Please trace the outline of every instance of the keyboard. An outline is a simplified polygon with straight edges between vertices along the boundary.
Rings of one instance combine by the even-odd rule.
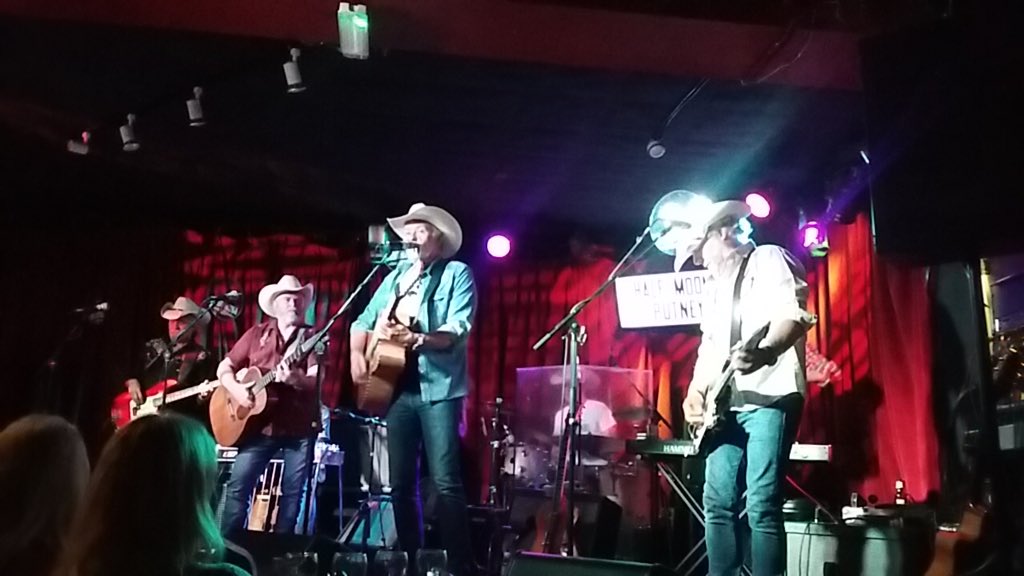
[[[681,439],[644,439],[642,440],[628,440],[626,448],[631,453],[654,457],[692,457],[695,453],[692,441]],[[790,460],[802,462],[830,462],[832,455],[832,446],[828,444],[806,444],[794,443],[790,452]]]

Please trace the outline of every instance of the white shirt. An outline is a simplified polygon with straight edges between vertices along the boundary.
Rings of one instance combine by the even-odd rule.
[[[809,326],[816,321],[814,316],[806,311],[808,288],[803,267],[792,254],[780,247],[769,245],[757,247],[749,246],[745,251],[752,250],[743,278],[739,306],[741,317],[741,344],[766,323],[790,320]],[[692,383],[704,389],[715,381],[730,355],[733,296],[739,265],[727,279],[710,278],[705,285],[702,307],[701,339]],[[751,374],[735,376],[732,403],[733,410],[746,411],[771,404],[779,398],[792,393],[806,394],[804,341],[802,337],[798,343],[781,354],[774,365],[766,366]],[[762,341],[762,348],[771,343]]]
[[[611,410],[607,405],[597,400],[586,399],[580,407],[580,436],[609,436],[617,423]],[[609,462],[599,456],[587,453],[581,450],[579,457],[580,464],[587,466],[606,466]],[[561,436],[564,428],[564,422],[569,406],[565,406],[554,416],[553,436]]]

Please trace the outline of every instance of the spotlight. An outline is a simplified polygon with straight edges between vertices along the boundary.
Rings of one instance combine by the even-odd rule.
[[[368,43],[369,25],[369,18],[366,11],[366,6],[362,4],[351,5],[347,2],[340,2],[337,14],[339,37],[339,50],[346,58],[367,59],[369,55]]]
[[[814,257],[824,257],[828,252],[829,246],[826,227],[822,224],[810,219],[800,229],[799,234],[802,247],[808,251]]]
[[[768,217],[771,213],[771,205],[767,198],[763,195],[757,192],[754,192],[747,195],[745,199],[745,202],[751,210],[751,215],[756,218],[763,219]]]
[[[189,125],[193,127],[199,127],[205,125],[205,121],[201,101],[201,97],[203,92],[202,88],[197,86],[193,88],[194,98],[187,100],[186,104],[189,118]]]
[[[67,141],[67,150],[72,153],[81,155],[85,155],[89,153],[89,142],[91,138],[91,134],[87,131],[83,131],[79,140],[71,139]]]
[[[864,163],[865,164],[869,165],[870,164],[870,160],[868,155],[866,151],[862,149],[859,152],[861,158]]]
[[[290,49],[291,60],[283,65],[285,75],[288,86],[287,93],[296,93],[303,92],[306,88],[303,82],[301,73],[297,62],[302,52],[297,48]]]
[[[120,133],[123,144],[123,150],[127,152],[134,152],[140,149],[141,145],[137,139],[134,130],[135,118],[135,114],[127,114],[127,124],[120,126]]]
[[[487,239],[486,246],[487,250],[490,256],[499,259],[507,257],[511,251],[511,241],[507,236],[500,234],[494,234]]]
[[[666,147],[662,144],[661,140],[655,139],[650,139],[647,145],[647,153],[651,158],[656,159],[663,157],[666,152]]]

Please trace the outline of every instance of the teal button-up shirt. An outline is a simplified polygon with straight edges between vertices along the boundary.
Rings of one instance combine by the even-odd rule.
[[[418,328],[424,332],[446,332],[455,336],[455,343],[450,348],[442,350],[420,348],[418,352],[421,397],[424,402],[433,402],[464,397],[468,395],[468,371],[467,350],[468,336],[473,324],[476,307],[476,290],[471,270],[466,264],[458,261],[449,261],[440,274],[435,290],[429,297],[425,294],[421,303],[417,320]],[[351,331],[372,332],[378,318],[395,292],[395,285],[412,265],[407,262],[401,264],[387,275],[363,312],[352,324]],[[429,266],[422,285],[430,287],[443,262],[435,262]]]

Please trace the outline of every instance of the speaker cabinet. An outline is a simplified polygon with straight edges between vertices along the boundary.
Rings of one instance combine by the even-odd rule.
[[[668,576],[673,573],[665,566],[602,559],[567,557],[519,552],[513,556],[506,576]]]
[[[578,512],[578,531],[576,535],[575,545],[580,555],[597,558],[615,558],[622,513],[622,508],[608,497],[580,494],[575,496]],[[551,501],[551,497],[538,490],[515,490],[512,504],[510,522],[512,528],[519,536],[519,549],[528,548],[536,538],[537,514],[543,504]]]

